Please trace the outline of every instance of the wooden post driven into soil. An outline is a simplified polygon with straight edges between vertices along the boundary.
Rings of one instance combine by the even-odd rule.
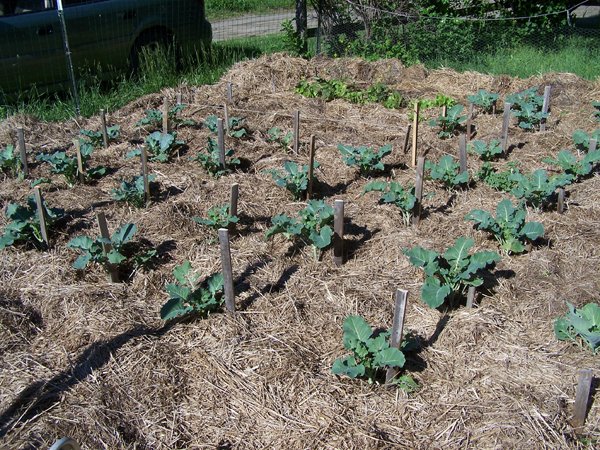
[[[403,153],[406,154],[408,150],[408,145],[409,143],[412,126],[410,123],[407,128],[407,131],[405,137],[403,149]]]
[[[551,86],[549,85],[545,86],[544,93],[542,111],[542,113],[547,114],[549,110],[550,100],[551,90]],[[540,131],[545,131],[546,129],[546,125],[547,121],[545,118],[541,120],[540,127]]]
[[[167,134],[169,131],[169,109],[170,111],[168,99],[165,97],[163,105],[162,119],[163,125],[163,134]]]
[[[224,126],[226,132],[227,130],[228,134],[230,130],[229,123],[229,115],[228,106],[229,105],[225,104],[223,109],[224,111]]]
[[[220,163],[223,168],[227,167],[226,166],[225,157],[225,153],[224,130],[224,123],[223,119],[219,118],[218,117],[217,122],[218,139],[219,159]]]
[[[176,105],[179,106],[182,104],[182,93],[180,92],[179,91],[176,95]]]
[[[17,135],[18,147],[20,155],[22,169],[24,177],[26,178],[29,176],[28,165],[27,160],[26,147],[23,128],[19,127],[17,130]]]
[[[470,286],[468,289],[467,296],[466,304],[466,308],[473,308],[474,301],[476,292],[476,288],[474,286]]]
[[[596,150],[597,146],[597,140],[595,139],[590,139],[589,142],[589,146],[588,153],[594,152]]]
[[[109,142],[107,127],[106,114],[105,108],[100,110],[101,126],[102,130],[103,146],[105,149],[108,148]]]
[[[40,231],[44,242],[46,246],[49,246],[49,241],[47,229],[47,223],[45,211],[43,202],[43,198],[39,187],[35,187],[34,191],[34,195],[36,203],[37,209],[38,218],[40,225]]]
[[[227,82],[226,94],[228,103],[233,104],[233,83],[231,82]]]
[[[416,226],[419,224],[422,210],[423,181],[424,179],[424,169],[425,157],[419,157],[418,159],[416,171],[415,194],[416,200],[415,205],[413,209],[412,220],[413,225]]]
[[[588,369],[583,369],[578,372],[578,382],[574,407],[573,417],[571,423],[574,428],[579,432],[584,426],[587,413],[587,409],[593,376],[592,375],[592,370]]]
[[[557,211],[560,215],[564,213],[564,209],[565,191],[563,187],[559,187],[561,188],[558,188]]]
[[[469,103],[469,109],[466,127],[466,141],[468,142],[471,140],[473,132],[472,131],[472,124],[474,112],[474,107],[473,103]]]
[[[334,200],[334,224],[333,247],[333,261],[335,265],[339,267],[343,264],[344,246],[344,200]]]
[[[218,232],[221,254],[221,259],[224,283],[224,294],[226,309],[231,313],[235,312],[235,296],[233,282],[232,266],[231,257],[229,235],[229,230],[226,228],[220,228]]]
[[[501,145],[504,153],[508,148],[508,134],[510,121],[511,111],[511,103],[506,102],[504,105],[503,120],[501,136]]]
[[[146,205],[150,200],[150,192],[148,175],[147,154],[146,146],[142,146],[141,153],[141,164],[143,181],[144,191],[144,197]]]
[[[293,142],[293,150],[295,154],[299,154],[300,142],[300,112],[299,110],[294,113],[293,120],[293,135],[294,133]]]
[[[307,196],[307,200],[310,200],[312,196],[314,184],[314,162],[315,158],[316,144],[315,139],[316,141],[315,135],[311,135],[310,142],[309,156],[308,183]]]
[[[85,180],[85,174],[83,164],[83,160],[81,152],[81,144],[79,140],[80,139],[75,139],[74,138],[73,143],[75,147],[77,161],[78,173],[78,177],[80,182],[83,183]]]
[[[97,212],[97,220],[100,231],[102,238],[110,240],[110,236],[106,219],[104,212]],[[113,264],[108,264],[109,275],[111,282],[119,282],[119,275],[118,270]],[[103,243],[103,250],[106,255],[111,251],[112,245],[108,243]]]
[[[232,216],[237,216],[238,210],[239,187],[239,183],[235,183],[231,185],[231,186],[229,213]],[[236,226],[232,223],[232,227]]]
[[[459,155],[460,173],[467,172],[468,167],[467,166],[467,139],[466,135],[462,134],[459,137]]]
[[[408,293],[406,290],[397,289],[395,296],[395,304],[393,324],[390,339],[390,347],[399,349],[402,341],[406,309]],[[386,372],[386,384],[391,382],[398,372],[398,368],[388,368]]]
[[[418,101],[416,101],[414,109],[414,116],[412,128],[412,151],[411,164],[413,167],[417,165],[417,153],[418,131],[419,115],[420,109],[420,105]]]
[[[447,105],[443,105],[441,109],[441,116],[445,118],[447,115]]]

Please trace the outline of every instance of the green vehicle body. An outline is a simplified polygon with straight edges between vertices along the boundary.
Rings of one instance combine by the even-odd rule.
[[[88,69],[95,75],[105,79],[121,69],[134,69],[142,47],[158,44],[174,43],[178,52],[187,53],[209,47],[212,40],[212,29],[205,17],[204,0],[62,0],[63,12],[72,59],[76,74]],[[68,66],[57,4],[58,0],[0,0],[0,97],[11,96],[35,87],[40,90],[59,90],[68,87]]]

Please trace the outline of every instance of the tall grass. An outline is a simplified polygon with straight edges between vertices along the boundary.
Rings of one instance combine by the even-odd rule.
[[[205,5],[207,17],[210,20],[220,19],[232,17],[250,12],[256,14],[266,13],[273,10],[280,9],[293,9],[295,6],[295,0],[206,0]]]

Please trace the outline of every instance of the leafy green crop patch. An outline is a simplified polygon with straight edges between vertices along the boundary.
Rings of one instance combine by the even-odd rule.
[[[119,186],[111,191],[112,198],[120,202],[124,202],[140,208],[144,207],[146,203],[146,197],[144,187],[144,179],[142,175],[131,178],[130,181],[124,180],[121,181]],[[148,177],[148,183],[152,182],[156,179],[155,175],[150,174]]]
[[[426,161],[425,166],[425,170],[429,171],[429,177],[433,180],[440,182],[447,190],[454,190],[459,187],[467,184],[469,180],[468,172],[460,172],[460,165],[451,155],[443,155],[437,163],[430,161]]]
[[[228,117],[228,123],[223,125],[228,127],[228,136],[236,138],[240,138],[248,136],[248,131],[243,126],[245,122],[245,118],[233,117]],[[218,132],[218,117],[215,115],[210,115],[205,119],[204,124],[211,132],[217,134]]]
[[[471,152],[477,154],[481,160],[486,161],[491,161],[499,157],[503,154],[503,150],[500,141],[496,139],[492,139],[487,143],[481,140],[476,140],[469,144],[469,148]]]
[[[208,173],[216,178],[220,178],[220,177],[231,173],[232,169],[241,164],[240,159],[233,157],[234,151],[233,149],[225,149],[225,165],[221,164],[220,153],[217,141],[209,137],[207,141],[206,153],[200,152],[197,153],[193,160],[197,161]]]
[[[506,101],[512,104],[511,109],[513,110],[512,113],[517,119],[518,126],[522,129],[527,130],[533,130],[537,128],[543,120],[547,118],[548,114],[542,112],[543,101],[543,97],[537,94],[538,87],[532,87],[506,97]]]
[[[86,129],[80,129],[80,135],[82,136],[81,141],[90,143],[93,147],[98,148],[103,145],[103,133],[99,131],[88,130]],[[120,125],[115,125],[113,126],[107,127],[107,136],[109,142],[114,141],[118,139],[120,135]]]
[[[344,163],[349,166],[357,166],[362,176],[379,171],[383,171],[385,167],[382,161],[383,157],[384,157],[392,152],[392,148],[391,144],[386,145],[376,149],[372,147],[362,146],[355,147],[349,145],[339,144],[338,149],[342,156]]]
[[[22,172],[20,156],[18,152],[13,145],[8,145],[2,150],[0,150],[0,172],[7,174],[13,177],[17,177],[22,176]]]
[[[476,174],[476,178],[481,181],[482,181],[492,188],[499,191],[506,192],[510,192],[515,187],[516,183],[511,177],[514,174],[519,173],[518,167],[518,163],[514,162],[508,162],[506,170],[500,171],[494,168],[490,162],[484,162]]]
[[[407,227],[409,225],[413,210],[417,200],[415,194],[415,188],[412,186],[405,188],[398,182],[373,181],[367,184],[363,189],[363,194],[374,191],[382,192],[379,201],[381,203],[385,203],[392,204],[399,208],[402,214],[404,223]]]
[[[555,336],[560,340],[568,340],[579,344],[583,343],[587,345],[595,355],[600,348],[600,306],[596,303],[589,303],[578,309],[574,307],[571,303],[567,302],[568,311],[565,316],[560,317],[555,321],[554,326]]]
[[[467,115],[461,115],[465,106],[457,104],[448,109],[445,116],[440,114],[438,117],[432,119],[428,122],[431,127],[439,127],[438,137],[445,139],[453,136],[463,123],[467,122]]]
[[[217,230],[221,228],[228,228],[232,224],[238,223],[239,217],[230,215],[229,205],[225,205],[218,205],[209,209],[207,213],[207,218],[193,217],[192,219],[198,224]]]
[[[545,158],[543,161],[549,164],[560,167],[567,179],[570,183],[577,182],[591,174],[595,166],[600,160],[600,149],[585,154],[583,158],[579,159],[568,150],[561,150],[558,154],[556,158]]]
[[[307,192],[309,181],[309,165],[300,165],[292,161],[286,161],[283,166],[283,172],[276,169],[265,170],[264,172],[271,175],[277,186],[285,188],[293,195],[295,199],[301,199]],[[313,167],[315,169],[319,167],[319,163],[315,161]]]
[[[537,209],[540,209],[549,204],[553,201],[557,188],[566,186],[571,183],[569,175],[564,174],[549,176],[546,170],[538,169],[530,174],[523,174],[516,172],[509,176],[510,181],[514,182],[514,186],[510,191],[517,199],[521,199]]]
[[[594,138],[597,142],[600,141],[600,129],[597,129],[589,134],[582,130],[579,129],[573,132],[572,138],[574,143],[577,150],[581,152],[588,152],[590,148],[590,140]]]
[[[163,122],[163,112],[158,109],[149,109],[145,111],[145,116],[136,122],[135,126],[145,128],[151,131],[157,131],[162,130]],[[170,108],[168,112],[168,118],[169,124],[172,128],[183,126],[196,126],[197,122],[193,119],[180,117],[180,113],[187,108],[187,105],[179,104]]]
[[[293,132],[289,131],[284,133],[284,131],[277,127],[271,127],[267,132],[267,142],[278,143],[285,151],[290,150],[291,145],[293,141]]]
[[[499,94],[490,92],[484,89],[479,89],[477,93],[472,95],[467,96],[468,101],[474,105],[477,106],[487,113],[491,113],[496,105],[497,100],[499,99]]]
[[[80,173],[76,156],[70,156],[64,151],[59,151],[49,154],[41,153],[36,156],[37,161],[48,163],[51,167],[51,172],[57,174],[62,174],[68,186],[73,187],[82,178],[86,181],[100,178],[107,173],[107,168],[102,166],[94,167],[89,167],[89,161],[94,149],[90,143],[82,142],[80,146],[80,150],[82,162],[83,173]]]

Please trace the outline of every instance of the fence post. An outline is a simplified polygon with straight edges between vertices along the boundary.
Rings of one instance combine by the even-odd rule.
[[[306,0],[296,0],[296,9],[295,13],[296,31],[298,36],[301,40],[302,46],[302,51],[305,55],[308,51],[307,32],[308,23],[307,20],[307,4]]]

